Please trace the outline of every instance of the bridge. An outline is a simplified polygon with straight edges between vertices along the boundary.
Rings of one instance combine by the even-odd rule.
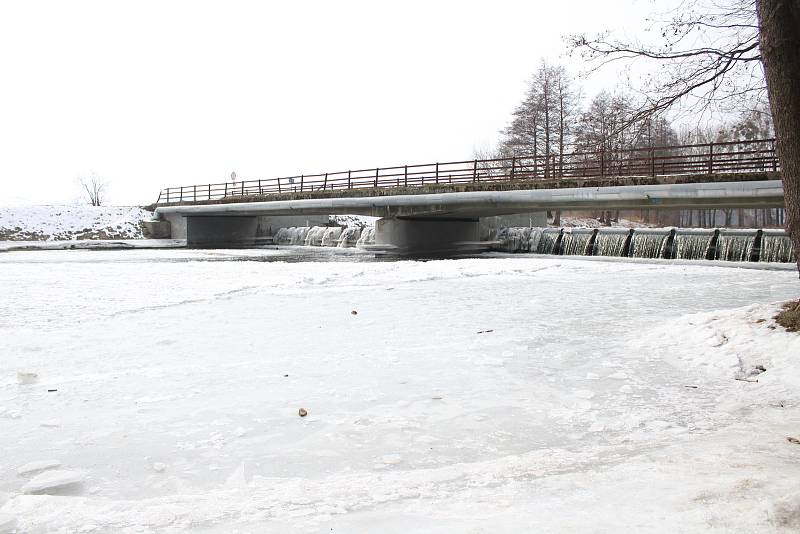
[[[171,238],[186,238],[189,245],[210,245],[251,242],[257,236],[284,226],[302,226],[323,222],[312,218],[334,214],[368,215],[381,217],[376,226],[376,243],[407,251],[443,250],[465,243],[478,243],[478,219],[489,217],[561,209],[581,210],[657,208],[662,209],[702,209],[748,207],[783,207],[783,193],[774,139],[759,140],[542,155],[526,155],[488,159],[373,168],[226,183],[192,185],[163,189],[154,207],[156,220],[169,222]]]

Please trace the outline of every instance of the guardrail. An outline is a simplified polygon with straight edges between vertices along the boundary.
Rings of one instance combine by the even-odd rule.
[[[277,178],[171,187],[161,190],[156,204],[215,201],[231,197],[260,196],[288,193],[374,188],[415,187],[437,184],[457,184],[514,180],[519,181],[551,181],[590,178],[610,178],[632,176],[661,176],[687,174],[691,175],[775,171],[779,169],[774,138],[761,140],[651,147],[609,151],[577,152],[567,154],[529,155],[497,158],[371,168]]]

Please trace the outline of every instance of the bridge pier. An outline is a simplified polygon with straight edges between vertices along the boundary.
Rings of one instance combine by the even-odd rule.
[[[478,252],[488,248],[479,241],[480,224],[477,218],[452,219],[432,218],[387,218],[376,221],[375,238],[375,249],[402,255],[436,256]]]
[[[254,216],[189,216],[185,218],[186,224],[186,238],[187,246],[240,246],[253,245],[256,241],[256,237],[258,225],[258,217]]]

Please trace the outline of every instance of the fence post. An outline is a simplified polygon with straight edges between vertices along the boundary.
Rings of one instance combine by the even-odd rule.
[[[228,195],[228,184],[226,181],[224,184],[224,193],[223,197],[227,197]]]
[[[351,181],[351,170],[348,170],[348,189],[350,189],[352,188]]]
[[[210,202],[211,198],[211,184],[208,184],[208,198],[207,198]]]
[[[277,180],[278,189],[279,195],[282,191],[281,190],[281,180],[279,177]]]
[[[379,168],[376,168],[375,178],[374,183],[374,187],[377,188],[378,186]]]
[[[180,189],[180,202],[183,202],[183,200],[184,186],[181,186]]]
[[[323,186],[323,190],[326,190],[327,187],[328,173],[325,173],[324,183]]]
[[[477,180],[477,165],[478,161],[476,158],[473,163],[473,182],[476,182]]]
[[[303,192],[304,182],[304,175],[301,175],[301,192]]]
[[[408,185],[408,165],[405,165],[404,168],[404,186],[407,187]]]
[[[709,154],[708,169],[708,173],[711,174],[713,173],[713,157],[714,153],[713,148],[714,148],[714,144],[713,142],[709,144]]]
[[[439,165],[438,161],[435,165],[435,183],[438,184],[439,182]]]
[[[241,195],[244,196],[245,192],[244,179],[241,183]]]
[[[515,156],[513,157],[512,158],[512,165],[511,169],[510,178],[512,180],[514,179],[515,171],[515,164],[516,160]]]

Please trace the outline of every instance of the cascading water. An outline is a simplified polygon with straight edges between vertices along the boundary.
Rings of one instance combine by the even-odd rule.
[[[562,255],[584,255],[588,244],[592,236],[592,232],[582,231],[578,232],[572,231],[565,231],[563,234],[560,250]]]
[[[712,236],[707,234],[685,233],[679,233],[675,235],[674,244],[674,257],[677,259],[686,259],[695,260],[706,259]]]
[[[744,262],[749,261],[752,252],[755,236],[753,235],[747,235],[727,234],[721,233],[718,239],[716,253],[716,259],[727,261],[737,261]]]
[[[646,233],[634,231],[631,247],[631,257],[640,258],[659,258],[663,257],[664,247],[668,236],[664,233]]]
[[[555,247],[560,234],[560,230],[555,230],[547,229],[542,231],[535,251],[540,254],[553,254],[555,251]]]
[[[780,235],[773,235],[764,233],[762,240],[759,261],[764,262],[782,262],[787,263],[796,261],[792,242],[790,236]]]
[[[627,233],[603,233],[601,230],[596,237],[594,246],[593,255],[597,256],[614,257],[619,257],[623,256],[625,244],[629,234]]]

